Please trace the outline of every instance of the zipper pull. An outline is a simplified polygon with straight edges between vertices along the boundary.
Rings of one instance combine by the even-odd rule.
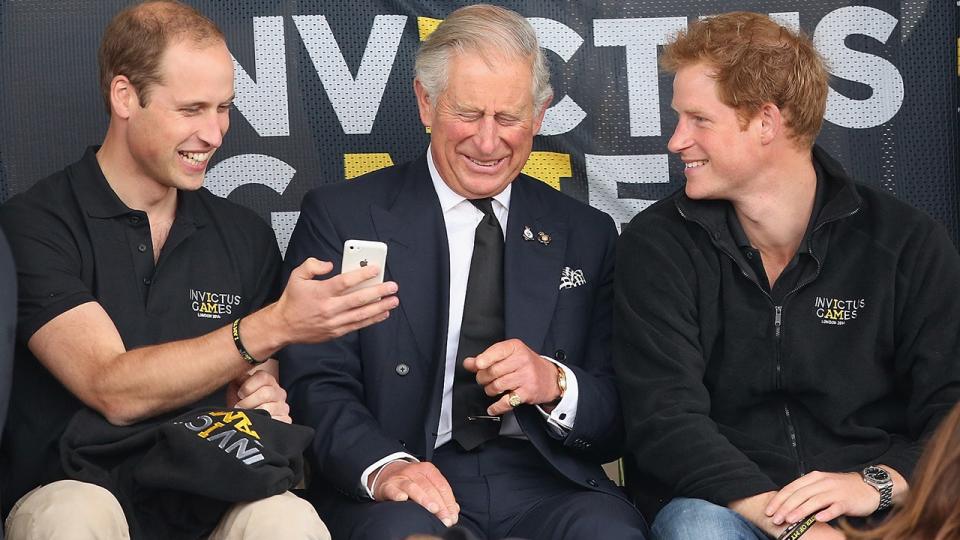
[[[775,319],[774,323],[775,327],[775,336],[779,338],[781,333],[782,319],[782,306],[775,306]]]

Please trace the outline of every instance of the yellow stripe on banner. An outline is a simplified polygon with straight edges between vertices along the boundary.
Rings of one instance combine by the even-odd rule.
[[[555,189],[560,191],[560,178],[567,178],[572,177],[571,159],[569,154],[550,152],[532,152],[526,164],[522,170],[523,173],[535,178],[549,185]]]
[[[438,19],[426,17],[417,17],[417,23],[420,42],[426,40],[436,29],[442,21],[442,19]],[[425,128],[426,133],[431,133],[431,129],[428,127]]]
[[[344,155],[344,171],[345,179],[350,180],[367,173],[391,166],[394,164],[389,153],[349,153]]]
[[[442,21],[442,19],[437,19],[426,17],[417,17],[417,23],[420,41],[426,40],[436,29]]]

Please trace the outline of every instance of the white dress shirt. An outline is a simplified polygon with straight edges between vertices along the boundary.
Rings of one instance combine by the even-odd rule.
[[[475,229],[485,215],[466,199],[453,191],[441,178],[436,168],[431,151],[428,147],[427,158],[429,172],[442,209],[448,240],[450,263],[449,310],[442,400],[435,449],[448,442],[452,439],[452,393],[467,284],[474,245]],[[564,437],[574,425],[578,400],[578,383],[574,372],[554,359],[543,356],[564,371],[567,383],[566,391],[556,407],[548,414],[538,404],[537,408],[553,433],[558,437]],[[512,185],[508,185],[503,191],[493,197],[493,210],[505,235],[509,210]],[[513,412],[506,412],[502,417],[499,435],[518,438],[525,438]],[[418,461],[407,453],[399,452],[384,457],[367,468],[361,476],[361,484],[366,488],[369,475],[383,465],[396,460]]]

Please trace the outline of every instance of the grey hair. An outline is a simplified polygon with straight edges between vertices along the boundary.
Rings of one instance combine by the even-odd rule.
[[[457,9],[451,13],[422,44],[416,54],[415,69],[416,78],[425,89],[432,105],[436,105],[437,98],[445,91],[448,80],[448,67],[451,56],[468,52],[479,54],[490,67],[494,66],[490,55],[500,53],[511,57],[532,60],[533,87],[532,92],[535,114],[539,113],[543,107],[553,96],[547,59],[540,47],[535,32],[527,20],[516,12],[500,7],[487,4],[476,4]]]

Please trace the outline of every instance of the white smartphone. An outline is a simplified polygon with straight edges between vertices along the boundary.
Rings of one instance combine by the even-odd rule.
[[[375,265],[381,270],[377,275],[360,283],[345,292],[352,292],[367,287],[379,284],[383,282],[386,267],[387,245],[382,242],[350,239],[344,242],[341,274],[371,265]]]

